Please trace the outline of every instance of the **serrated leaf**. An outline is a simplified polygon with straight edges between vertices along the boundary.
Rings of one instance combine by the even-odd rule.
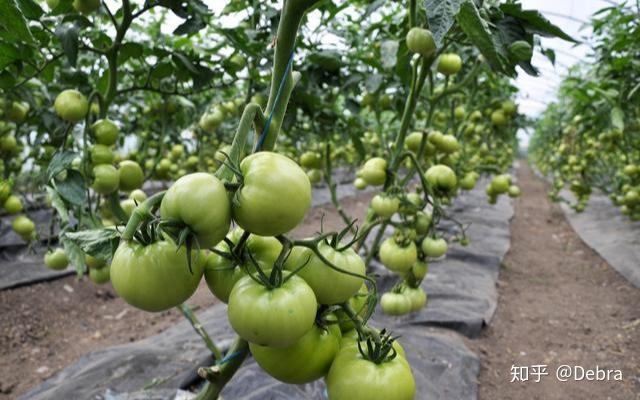
[[[51,199],[51,204],[57,212],[61,220],[65,225],[69,223],[69,216],[67,208],[63,200],[53,187],[47,185],[46,188],[50,201]]]
[[[571,42],[577,43],[577,41],[567,34],[561,29],[552,23],[537,10],[522,10],[522,5],[517,3],[508,3],[500,5],[500,10],[506,14],[514,17],[524,22],[525,29],[529,32],[538,34],[542,36],[553,37],[558,37]]]
[[[478,49],[493,69],[499,72],[507,72],[505,68],[505,60],[497,48],[491,32],[486,23],[481,17],[475,5],[471,0],[467,0],[461,5],[457,18],[459,26],[471,41]]]
[[[618,129],[620,130],[624,130],[624,114],[623,110],[619,107],[614,107],[611,111],[611,123],[613,127]]]
[[[42,9],[35,1],[31,0],[17,0],[17,3],[25,18],[31,20],[37,20],[45,13]]]
[[[424,5],[428,21],[429,28],[438,47],[442,46],[444,38],[454,23],[457,15],[464,0],[425,0]]]
[[[120,235],[116,230],[108,228],[103,228],[99,229],[94,229],[75,232],[67,232],[62,236],[75,244],[86,253],[101,260],[107,261],[111,259],[117,248],[120,241]]]
[[[46,176],[46,182],[48,182],[52,179],[59,173],[64,170],[70,167],[73,161],[78,155],[77,153],[69,150],[63,150],[55,153],[51,160],[47,169]]]
[[[78,37],[78,33],[79,29],[76,25],[72,24],[63,24],[56,27],[55,32],[56,37],[60,40],[63,50],[68,60],[70,65],[75,67],[77,62],[78,48],[79,42]]]
[[[85,257],[84,253],[78,244],[66,237],[66,234],[64,234],[60,237],[60,241],[64,248],[66,254],[71,264],[75,269],[79,277],[83,276],[85,269]]]
[[[77,206],[83,206],[86,199],[86,194],[84,180],[82,175],[79,171],[73,170],[67,170],[65,180],[54,178],[54,185],[56,190],[60,195],[63,198],[70,203]]]

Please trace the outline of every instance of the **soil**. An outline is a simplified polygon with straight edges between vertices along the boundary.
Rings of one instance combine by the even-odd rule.
[[[157,333],[182,320],[182,314],[175,309],[155,314],[144,312],[129,306],[117,296],[110,284],[96,286],[87,279],[79,280],[74,276],[0,292],[0,387],[0,400],[14,399],[30,388],[36,386],[86,353],[113,345],[136,341]],[[305,220],[295,231],[293,237],[303,237],[312,235],[319,230],[321,219],[326,231],[343,229],[344,223],[331,204],[311,209]],[[341,203],[349,214],[361,218],[372,194],[365,194],[356,198],[344,198]],[[187,303],[194,309],[209,307],[216,302],[203,280],[195,294]]]
[[[538,399],[542,400],[591,399],[639,400],[640,393],[640,291],[629,283],[590,248],[583,243],[567,222],[559,206],[548,201],[546,184],[535,177],[529,165],[522,165],[518,173],[518,182],[523,194],[515,203],[515,214],[511,224],[512,245],[504,260],[498,284],[499,300],[496,316],[480,338],[468,343],[481,356],[481,372],[479,378],[479,400],[508,399]],[[623,381],[558,381],[555,376],[557,368],[562,365],[577,366],[586,369],[621,370]],[[537,383],[529,368],[529,382],[512,382],[511,366],[547,365],[548,376],[541,376],[541,382]]]

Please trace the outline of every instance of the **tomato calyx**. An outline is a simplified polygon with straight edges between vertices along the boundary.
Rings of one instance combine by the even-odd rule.
[[[363,358],[376,364],[380,364],[392,361],[398,354],[393,344],[399,337],[392,336],[391,333],[383,329],[376,340],[370,336],[364,340],[357,340],[358,349]],[[363,348],[362,342],[366,343],[366,348]]]

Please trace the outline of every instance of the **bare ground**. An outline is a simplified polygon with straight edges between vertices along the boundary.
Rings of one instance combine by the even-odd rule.
[[[147,313],[129,306],[116,295],[110,284],[96,286],[87,279],[77,280],[74,276],[0,292],[0,400],[14,399],[30,388],[35,386],[73,362],[86,353],[113,345],[136,341],[157,333],[182,320],[182,314],[175,309],[156,314]],[[342,229],[345,224],[330,204],[311,209],[305,220],[294,232],[294,236],[301,237],[312,235],[319,230],[321,217],[326,231]],[[367,194],[354,198],[342,199],[342,205],[349,214],[361,218],[372,195]],[[195,295],[187,302],[193,309],[209,307],[216,302],[203,280]]]
[[[548,202],[546,184],[535,177],[529,166],[523,164],[518,174],[522,195],[515,204],[515,215],[511,223],[512,245],[505,259],[498,284],[499,302],[495,317],[480,339],[468,342],[481,358],[479,398],[483,400],[504,399],[538,399],[542,400],[591,399],[640,400],[640,291],[631,285],[590,248],[584,244],[570,226],[558,206]],[[559,382],[554,375],[560,365],[579,366],[588,369],[619,369],[623,375],[623,381],[575,381]],[[543,376],[540,383],[532,382],[531,369],[528,382],[511,382],[511,365],[527,366],[547,364],[549,376]]]

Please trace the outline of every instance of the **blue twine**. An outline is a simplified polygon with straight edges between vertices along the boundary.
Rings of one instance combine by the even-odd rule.
[[[263,130],[256,145],[254,152],[256,152],[260,150],[265,140],[270,127],[274,112],[279,102],[286,78],[292,66],[293,62],[294,55],[293,51],[292,51],[284,73],[284,75],[279,85],[274,104]]]

